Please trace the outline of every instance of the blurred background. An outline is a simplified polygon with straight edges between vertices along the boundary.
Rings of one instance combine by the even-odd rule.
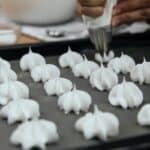
[[[85,39],[89,39],[88,33],[85,26],[80,17],[78,17],[76,12],[77,6],[77,0],[0,0],[0,45],[25,44],[44,42],[67,41],[72,41]],[[150,25],[144,22],[136,23],[127,26],[125,25],[114,30],[114,36],[127,33],[133,34],[147,32],[145,31],[149,30]]]

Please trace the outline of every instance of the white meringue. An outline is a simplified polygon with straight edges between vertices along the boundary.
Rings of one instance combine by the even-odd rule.
[[[81,111],[87,112],[92,102],[92,98],[91,97],[87,92],[75,89],[77,88],[75,86],[74,89],[71,91],[70,91],[59,97],[58,101],[58,105],[60,108],[60,109],[65,111],[65,114],[67,114],[72,111],[78,115],[80,112]]]
[[[128,82],[124,79],[122,83],[115,86],[113,88],[109,94],[109,101],[111,105],[116,106],[120,106],[124,108],[124,109],[137,107],[141,105],[143,101],[143,94],[141,90],[133,83],[132,82]]]
[[[107,90],[111,90],[113,87],[114,86],[118,83],[118,77],[115,72],[114,73],[111,69],[107,68],[106,68],[102,65],[99,69],[93,72],[90,77],[90,83],[93,88],[96,88],[101,91]]]
[[[95,56],[94,56],[96,61],[102,63],[103,63],[103,58],[101,54],[100,53],[96,53]]]
[[[150,84],[150,62],[146,62],[146,60],[143,60],[145,61],[141,64],[139,64],[132,69],[130,73],[130,77],[132,81],[137,82],[139,82],[139,84],[144,84],[142,83],[149,84]]]
[[[62,68],[69,67],[71,68],[75,65],[82,62],[83,60],[83,58],[79,53],[72,51],[70,47],[69,46],[68,52],[60,56],[59,61],[59,63]]]
[[[140,125],[143,126],[149,126],[150,124],[150,104],[147,104],[143,106],[139,112],[137,116],[137,120]]]
[[[31,120],[33,121],[28,121],[23,123],[17,127],[17,128],[12,134],[10,138],[11,143],[15,145],[21,145],[23,150],[29,150],[33,148],[33,147],[37,147],[43,150],[47,149],[46,148],[46,144],[54,143],[58,141],[59,137],[55,123],[45,120]]]
[[[121,73],[126,74],[130,72],[135,66],[135,61],[129,56],[122,53],[121,57],[117,57],[113,59],[109,62],[108,67],[110,68],[118,74]]]
[[[45,82],[50,79],[52,79],[60,77],[60,71],[58,67],[54,65],[50,64],[43,64],[45,65],[41,65],[36,67],[32,69],[31,74],[32,79],[36,82],[41,82],[39,81]]]
[[[20,63],[20,68],[24,71],[30,71],[35,67],[37,66],[46,64],[46,62],[43,56],[37,53],[32,52],[32,50],[30,49],[28,54],[25,55],[21,58]]]
[[[93,71],[97,70],[99,67],[95,62],[91,61],[89,61],[86,57],[85,55],[84,59],[85,60],[80,63],[76,65],[72,68],[72,71],[75,77],[82,77],[86,79],[88,79]]]
[[[8,118],[8,124],[12,124],[18,121],[22,121],[22,122],[26,121],[30,119],[38,119],[40,115],[39,106],[39,105],[36,101],[28,99],[18,99],[20,100],[16,100],[12,101],[5,106],[0,110],[0,117],[4,118]]]
[[[4,65],[0,65],[0,83],[4,83],[10,81],[16,81],[17,79],[17,75],[10,67],[9,69],[7,65],[7,67]]]
[[[109,51],[108,55],[106,52],[103,53],[103,57],[100,53],[96,53],[95,56],[95,60],[101,63],[108,63],[113,59],[115,55],[113,51]]]
[[[11,100],[21,99],[21,98],[25,99],[29,97],[29,89],[24,83],[17,81],[12,81],[14,82],[9,82],[1,84],[0,87],[0,105],[5,105]]]
[[[7,68],[11,68],[11,67],[10,63],[6,60],[0,57],[0,65],[5,66]]]
[[[49,96],[54,95],[60,96],[61,95],[67,92],[71,91],[71,90],[73,87],[73,85],[71,81],[67,79],[63,78],[56,78],[51,80],[50,80],[45,83],[44,88],[46,92]]]
[[[114,114],[106,112],[99,111],[97,106],[95,106],[94,113],[87,113],[86,115],[82,117],[76,122],[75,127],[77,131],[82,132],[85,138],[86,139],[88,140],[96,137],[105,141],[109,138],[107,137],[113,137],[118,135],[119,133],[119,121],[117,117]]]

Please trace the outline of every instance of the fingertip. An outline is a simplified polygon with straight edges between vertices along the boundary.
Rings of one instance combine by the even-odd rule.
[[[120,23],[119,19],[113,19],[112,22],[112,26],[115,27],[119,25]]]
[[[121,13],[121,9],[117,7],[115,7],[113,11],[113,14],[114,16],[120,14]]]
[[[81,11],[82,13],[83,14],[84,14],[91,17],[98,17],[102,15],[104,10],[102,7],[96,7],[90,8],[92,7],[82,7]]]

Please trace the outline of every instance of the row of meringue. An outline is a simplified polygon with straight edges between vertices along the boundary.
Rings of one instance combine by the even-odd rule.
[[[111,69],[103,67],[103,66],[99,69],[98,70],[98,65],[91,61],[88,61],[86,57],[85,58],[82,62],[75,65],[77,59],[75,59],[74,64],[74,68],[73,65],[70,65],[73,69],[75,76],[82,76],[86,78],[87,78],[92,74],[90,78],[90,82],[92,86],[92,87],[96,87],[97,89],[102,91],[105,90],[111,90],[118,82],[118,78],[117,76]],[[51,66],[51,68],[53,67],[51,70],[55,70],[54,72],[58,72],[56,74],[54,73],[54,75],[57,79],[52,81],[49,81],[47,84],[46,83],[44,88],[49,95],[57,94],[56,95],[64,94],[66,92],[70,91],[71,87],[72,89],[72,84],[67,82],[70,82],[66,80],[65,80],[62,86],[61,83],[61,81],[58,82],[58,77],[60,76],[58,69],[54,68],[54,67],[55,66]],[[121,64],[125,67],[124,68],[122,71],[123,73],[127,73],[128,72],[127,69],[131,69],[135,64],[133,59],[126,55],[122,54],[123,55],[119,58],[115,58],[115,60],[118,60],[117,65]],[[75,52],[71,52],[73,51],[69,50],[69,54],[65,54],[60,57],[59,62],[63,57],[66,61],[66,58],[71,58],[71,56],[75,56],[75,58],[78,58],[79,56],[80,55]],[[122,107],[125,108],[129,107],[133,107],[137,105],[139,106],[139,104],[128,104],[127,100],[124,95],[123,98],[126,101],[120,102]],[[38,69],[34,69],[36,71],[32,71],[36,73],[32,73],[31,73],[33,77],[33,74],[37,77],[35,80],[36,81],[43,80],[39,78],[38,79],[38,70],[39,70],[39,72],[43,72],[44,71],[40,71],[41,68],[39,67],[37,67]],[[51,85],[49,84],[52,82],[54,86],[55,85],[58,84],[56,89],[54,90],[53,90]],[[114,105],[113,98],[109,98],[112,104]],[[113,69],[114,68],[110,65],[111,63],[111,61],[108,65],[109,67]],[[133,91],[132,93],[136,90],[132,87]],[[141,95],[139,99],[143,99]],[[115,71],[118,73],[121,71]],[[43,76],[45,76],[45,71]],[[61,85],[61,88],[59,87],[57,87]],[[115,99],[117,102],[117,97]],[[70,57],[67,56],[70,54]],[[113,90],[110,92],[113,93]],[[67,61],[70,62],[70,60]],[[105,80],[102,79],[107,79]],[[118,93],[120,92],[115,92]]]
[[[106,52],[105,51],[103,57],[99,54],[95,54],[95,58],[98,62],[103,63],[107,63],[108,61],[108,67],[109,67],[118,74],[118,73],[122,73],[125,74],[129,73],[131,69],[135,66],[135,61],[129,56],[122,53],[121,57],[118,57],[114,58],[114,52],[112,51],[111,50],[107,56]],[[91,68],[95,68],[95,62],[87,61],[86,57],[84,60],[83,57],[78,53],[73,51],[69,48],[68,52],[60,56],[59,61],[60,66],[64,68],[64,67],[77,68],[74,66],[78,65],[78,67],[81,75],[86,69],[84,69],[83,72],[82,71],[83,66],[85,66],[85,68],[87,68],[88,65],[90,69]],[[76,69],[72,69],[74,70]],[[76,71],[72,71],[74,72]],[[75,74],[77,74],[76,72]],[[77,76],[79,76],[78,74]]]
[[[86,79],[88,79],[91,75],[92,73],[98,69],[99,69],[99,65],[92,61],[90,61],[85,57],[87,56],[82,57],[79,53],[73,51],[69,48],[68,52],[64,54],[61,57],[60,55],[59,62],[60,66],[64,68],[65,67],[69,67],[71,68],[73,73],[75,77],[82,77]],[[112,51],[108,54],[110,55],[108,57],[105,52],[104,57],[104,61],[102,62],[106,62],[106,60],[111,59],[114,57],[114,53]]]
[[[72,51],[70,47],[69,47],[67,52],[64,54],[60,56],[59,61],[60,66],[63,68],[67,67],[72,68],[76,65],[84,61],[83,57],[80,55],[80,53]],[[106,63],[113,59],[115,55],[113,51],[110,51],[107,56],[106,52],[105,51],[102,57],[98,52],[95,56],[95,58],[98,62],[102,63]]]
[[[145,61],[141,64],[135,66],[135,61],[129,56],[122,53],[121,57],[118,57],[114,58],[114,54],[111,50],[108,55],[105,52],[103,57],[99,55],[100,59],[101,57],[103,59],[99,60],[102,63],[108,62],[108,67],[118,74],[118,73],[122,73],[125,74],[130,73],[131,79],[136,82],[139,82],[140,84],[147,83],[145,84],[150,84],[150,78],[149,73],[150,63]],[[52,65],[46,64],[44,57],[37,53],[35,53],[30,50],[28,54],[24,55],[21,59],[20,64],[21,69],[24,70],[30,70],[31,72],[31,76],[33,80],[37,82],[41,81],[45,82],[49,79],[53,78],[53,76],[56,76],[56,78],[60,76],[60,71],[58,67],[54,65]],[[85,79],[89,78],[92,72],[98,69],[98,65],[94,62],[93,61],[89,61],[85,56],[83,60],[83,58],[79,53],[75,52],[74,52],[69,48],[68,52],[59,57],[59,63],[61,67],[68,67],[72,68],[73,74],[77,77],[84,77]],[[13,71],[9,69],[4,69],[3,67],[0,68],[1,74],[5,74],[5,76],[0,77],[1,81],[1,82],[9,80],[16,80],[17,77]],[[9,68],[9,64],[3,60],[1,60],[2,64],[4,64]],[[96,58],[98,59],[98,54],[96,54]]]

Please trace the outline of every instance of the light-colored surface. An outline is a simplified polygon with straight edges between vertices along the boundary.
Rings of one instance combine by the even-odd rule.
[[[4,32],[0,31],[0,44],[12,44],[16,43],[17,37],[16,33],[14,33],[16,32],[12,30],[10,31],[6,32],[8,31]]]
[[[76,8],[76,0],[34,0],[10,0],[12,1],[6,0],[1,0],[2,9],[4,10],[7,15],[8,16],[13,20],[26,23],[39,24],[43,24],[58,23],[66,21],[74,17],[75,16]]]
[[[45,41],[47,42],[52,41],[50,42],[59,41],[57,42],[66,41],[70,41],[75,40],[88,38],[88,31],[86,30],[86,26],[82,23],[80,19],[76,19],[70,22],[68,22],[64,24],[57,25],[45,26],[47,27],[26,26],[26,25],[21,28],[22,33],[27,34],[25,35],[30,35],[31,37],[35,37],[41,40],[41,41]],[[56,38],[51,37],[47,35],[46,30],[57,31],[65,32],[65,36],[64,37]]]

